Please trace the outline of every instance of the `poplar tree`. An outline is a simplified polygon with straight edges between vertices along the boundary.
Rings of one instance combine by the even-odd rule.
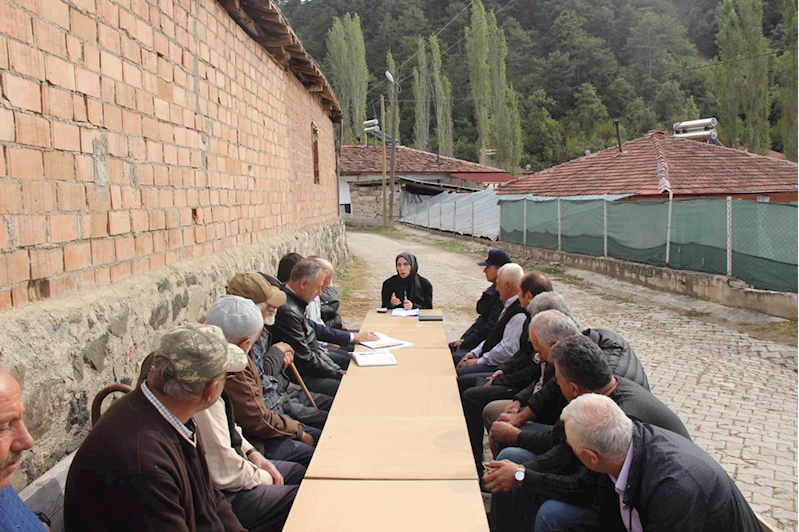
[[[763,33],[763,0],[737,0],[744,57],[751,58],[742,61],[745,81],[742,101],[745,120],[747,146],[750,151],[763,155],[767,154],[770,148],[770,133],[769,114],[771,106],[769,87],[769,69],[768,65],[770,48],[767,40]]]
[[[475,117],[481,150],[485,150],[489,141],[490,129],[491,88],[489,84],[488,49],[489,43],[488,26],[484,6],[480,0],[473,0],[472,5],[472,10],[470,26],[465,29],[467,51],[469,67],[469,79],[471,94],[475,109]]]
[[[443,119],[442,132],[440,136],[440,153],[449,157],[453,157],[453,130],[452,107],[452,88],[449,79],[445,76],[442,77],[442,111]]]
[[[427,55],[426,50],[425,41],[421,36],[418,40],[418,48],[417,53],[418,65],[413,72],[413,90],[415,105],[414,143],[415,149],[424,150],[428,150],[430,116],[429,111],[430,107],[429,98],[429,78],[427,64]]]
[[[380,125],[381,129],[390,136],[394,136],[394,131],[391,130],[392,124],[392,114],[395,107],[394,101],[395,95],[393,84],[388,84],[389,92],[387,106],[385,113],[385,124]],[[396,65],[391,51],[388,51],[386,57],[387,71],[389,72],[397,79]],[[398,111],[396,118],[396,127],[397,133],[400,129],[400,114]]]
[[[719,140],[726,146],[735,147],[742,132],[742,122],[739,116],[743,89],[741,65],[740,59],[742,48],[739,29],[738,17],[735,11],[733,0],[723,0],[718,12],[718,19],[719,31],[717,35],[717,40],[719,51],[718,59],[723,63],[715,69],[715,91],[718,104],[719,134]]]
[[[359,16],[347,13],[342,20],[335,16],[332,25],[327,35],[326,45],[327,49],[326,60],[330,74],[330,81],[333,86],[345,117],[344,124],[344,137],[346,142],[352,142],[356,136],[360,136],[362,128],[362,123],[366,113],[366,97],[368,81],[368,68],[366,62],[365,45]]]
[[[797,115],[799,111],[797,107],[797,86],[799,82],[797,78],[797,7],[794,0],[785,0],[783,14],[783,40],[784,52],[779,59],[779,71],[780,87],[779,96],[781,103],[781,116],[779,124],[783,145],[783,152],[790,161],[797,161]]]

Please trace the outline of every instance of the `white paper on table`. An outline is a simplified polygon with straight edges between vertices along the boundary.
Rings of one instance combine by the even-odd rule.
[[[361,345],[370,349],[376,350],[388,348],[397,349],[412,346],[412,343],[392,338],[382,333],[377,332],[373,333],[378,336],[378,340],[372,341],[360,342]]]
[[[350,353],[355,362],[360,367],[391,366],[397,366],[397,360],[391,352],[387,350],[377,350],[370,352],[360,352]]]
[[[414,317],[420,315],[420,309],[413,309],[407,310],[403,308],[396,308],[392,310],[392,317]]]

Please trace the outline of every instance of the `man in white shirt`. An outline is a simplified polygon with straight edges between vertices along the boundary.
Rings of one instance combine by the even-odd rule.
[[[496,324],[483,342],[459,359],[459,355],[453,355],[453,359],[456,364],[458,375],[460,376],[472,373],[492,373],[499,365],[508,360],[518,351],[524,324],[528,316],[525,310],[518,301],[518,288],[525,271],[517,264],[511,263],[502,266],[499,270],[497,278],[497,289],[504,306]]]

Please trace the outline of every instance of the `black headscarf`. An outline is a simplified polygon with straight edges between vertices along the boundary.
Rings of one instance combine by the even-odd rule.
[[[404,279],[399,276],[397,272],[398,283],[407,294],[408,299],[414,301],[414,296],[422,294],[421,283],[418,274],[418,262],[416,258],[413,254],[406,252],[401,252],[395,259],[395,267],[399,258],[403,258],[411,265],[411,270],[408,276]],[[404,295],[397,293],[397,297],[402,300]]]

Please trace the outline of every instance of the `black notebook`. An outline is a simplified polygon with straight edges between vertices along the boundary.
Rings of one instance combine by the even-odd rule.
[[[419,321],[443,321],[443,316],[437,315],[420,315],[419,317]]]

